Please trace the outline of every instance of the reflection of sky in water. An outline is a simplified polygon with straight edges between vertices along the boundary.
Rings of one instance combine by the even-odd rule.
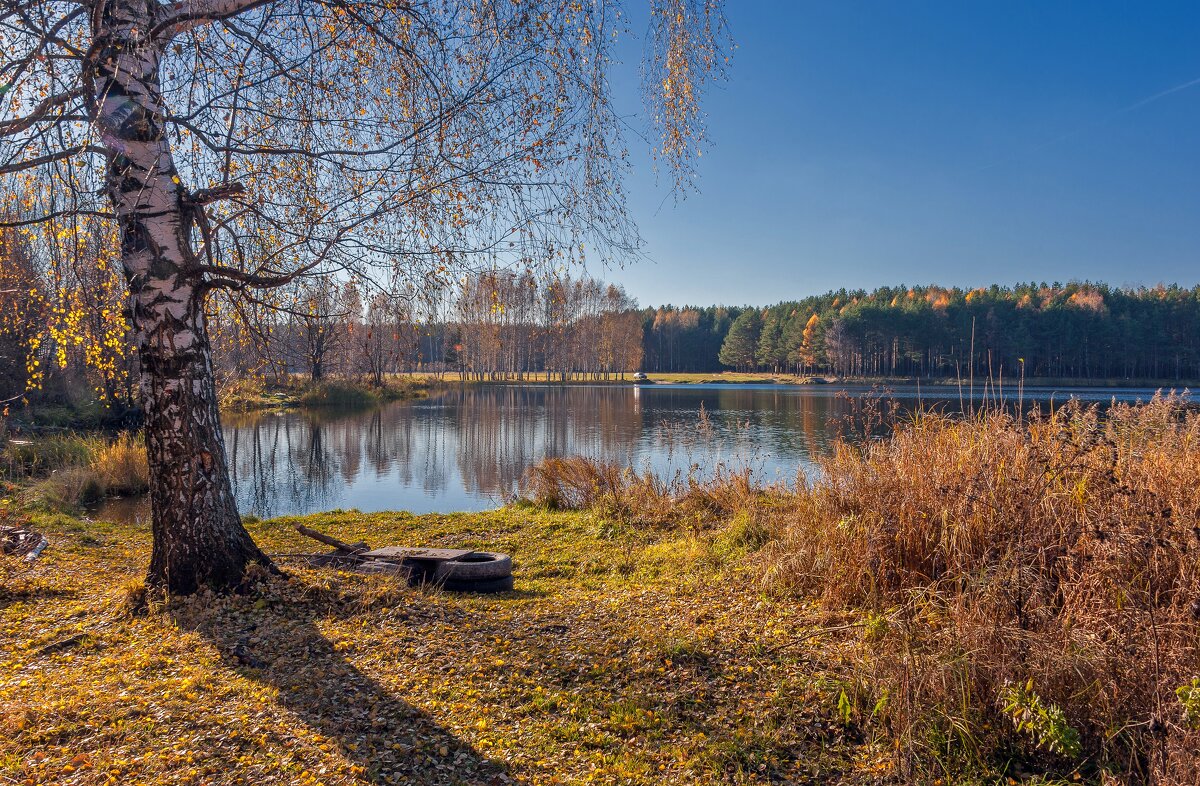
[[[748,467],[765,480],[794,480],[799,472],[811,472],[813,457],[827,451],[836,434],[873,391],[864,387],[748,385],[622,386],[505,386],[451,388],[426,399],[357,412],[295,412],[226,417],[225,437],[241,511],[263,517],[345,508],[369,511],[400,509],[416,512],[479,510],[497,506],[514,493],[526,468],[547,456],[585,455],[664,474],[710,470],[719,463]],[[1026,388],[1024,402],[1062,403],[1072,396],[1087,402],[1148,400],[1153,390]],[[969,396],[942,385],[934,390],[900,386],[889,391],[903,411],[922,405],[954,410],[970,406]],[[147,515],[145,500],[114,502],[102,513],[124,517]],[[1011,403],[1016,390],[1006,390]]]

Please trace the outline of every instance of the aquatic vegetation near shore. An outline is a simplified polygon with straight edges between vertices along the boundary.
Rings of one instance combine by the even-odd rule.
[[[123,432],[110,439],[102,434],[68,434],[9,441],[4,447],[2,457],[5,477],[24,486],[16,493],[26,505],[54,511],[76,511],[80,506],[93,503],[106,496],[125,496],[143,493],[148,489],[149,473],[145,448],[140,435]]]
[[[269,384],[261,379],[251,377],[237,380],[220,391],[221,409],[231,411],[248,411],[270,409],[308,408],[315,409],[329,407],[351,408],[372,406],[383,402],[415,398],[426,394],[431,384],[427,377],[389,376],[383,386],[377,386],[352,378],[337,378],[316,382],[294,380]]]

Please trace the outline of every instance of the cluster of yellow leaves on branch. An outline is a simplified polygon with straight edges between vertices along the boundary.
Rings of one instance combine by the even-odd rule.
[[[41,389],[51,368],[66,369],[75,365],[90,380],[98,397],[104,400],[121,387],[127,371],[127,322],[123,315],[126,290],[117,259],[117,243],[114,229],[83,217],[67,217],[0,232],[0,340],[6,344],[6,355],[23,355],[25,390]],[[19,369],[12,369],[15,383]]]

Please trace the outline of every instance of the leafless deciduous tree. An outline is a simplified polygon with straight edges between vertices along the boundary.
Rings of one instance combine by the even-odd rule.
[[[128,291],[130,342],[140,357],[138,380],[150,461],[154,543],[148,581],[178,593],[238,583],[248,562],[268,562],[241,526],[231,489],[215,398],[205,302],[217,288],[245,299],[301,276],[342,269],[367,280],[442,278],[476,251],[557,262],[587,246],[628,251],[638,243],[623,209],[621,129],[610,104],[608,77],[613,41],[624,25],[618,0],[6,0],[0,4],[0,174],[6,176],[5,220],[54,245],[63,231],[86,223],[111,228]],[[645,86],[661,136],[660,155],[681,183],[690,179],[689,157],[703,134],[698,99],[707,80],[722,71],[724,26],[718,0],[653,0]]]
[[[544,285],[531,274],[493,271],[475,276],[465,276],[454,297],[453,322],[449,327],[456,347],[453,357],[465,375],[477,379],[526,379],[528,375],[544,371],[548,376],[568,381],[572,376],[606,380],[638,369],[641,362],[643,338],[642,316],[635,301],[619,286],[608,285],[589,277],[552,276]]]

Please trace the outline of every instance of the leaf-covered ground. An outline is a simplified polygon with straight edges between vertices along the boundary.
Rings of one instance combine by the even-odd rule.
[[[54,544],[32,570],[7,559],[0,577],[0,783],[127,784],[245,784],[366,783],[455,784],[870,783],[888,779],[889,754],[843,725],[853,635],[812,607],[762,596],[754,588],[743,545],[729,534],[689,537],[616,534],[585,513],[554,514],[520,508],[482,514],[438,516],[341,512],[308,517],[305,522],[346,540],[385,544],[474,547],[507,552],[516,560],[517,591],[494,596],[466,596],[398,586],[391,578],[304,568],[283,558],[290,580],[263,580],[246,594],[155,603],[140,617],[128,613],[150,550],[143,529],[58,517],[36,522]],[[267,551],[282,554],[317,550],[283,519],[250,526]]]

